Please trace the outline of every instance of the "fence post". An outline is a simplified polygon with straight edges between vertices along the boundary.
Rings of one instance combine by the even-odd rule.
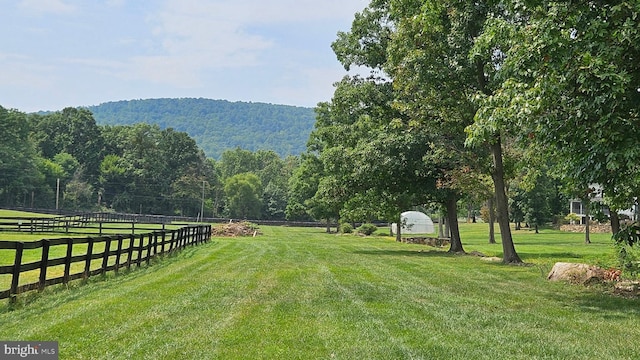
[[[171,236],[169,248],[169,252],[172,252],[175,246],[175,239],[176,231],[174,230],[171,231]]]
[[[153,255],[154,257],[157,256],[158,238],[158,232],[153,231]]]
[[[16,245],[16,251],[15,255],[14,266],[10,291],[9,296],[10,294],[10,302],[14,304],[17,299],[19,280],[22,258],[24,247],[24,243],[19,241]]]
[[[40,265],[40,273],[38,287],[38,291],[44,290],[46,281],[46,277],[48,265],[48,261],[50,246],[50,240],[42,240],[43,244],[42,249]]]
[[[67,250],[65,260],[65,266],[63,282],[64,284],[68,284],[70,280],[70,276],[71,260],[73,252],[72,253],[73,245],[73,239],[69,238],[67,240],[66,238],[67,246]]]
[[[141,234],[139,243],[138,252],[137,267],[139,267],[141,266],[142,258],[143,247],[144,239],[144,234]]]
[[[85,267],[83,275],[83,278],[86,279],[90,276],[90,270],[92,257],[93,253],[94,239],[90,237],[88,239],[88,243],[86,256],[85,263]]]
[[[118,241],[118,245],[116,255],[115,267],[115,271],[117,274],[120,267],[120,260],[122,251],[123,241],[123,237],[122,235],[118,235],[117,237]]]
[[[134,246],[135,242],[135,236],[133,235],[129,235],[129,243],[128,254],[127,265],[127,269],[130,269],[132,263]]]
[[[153,233],[150,233],[148,237],[147,251],[146,258],[146,264],[149,265],[151,257],[151,252],[153,245],[153,240],[154,236]],[[144,235],[143,236],[144,238]]]
[[[112,238],[113,237],[109,236],[106,241],[103,255],[103,259],[102,264],[101,273],[104,274],[107,272],[109,255],[110,250],[110,246]]]
[[[164,256],[165,250],[166,232],[163,228],[162,235],[161,242],[162,240],[161,247],[161,254],[163,254]]]

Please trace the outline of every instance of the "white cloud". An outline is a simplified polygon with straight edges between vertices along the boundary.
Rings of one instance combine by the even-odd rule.
[[[69,4],[62,0],[21,0],[18,5],[21,8],[28,11],[40,14],[46,13],[61,14],[68,14],[73,13],[77,10],[76,6]]]
[[[111,7],[120,7],[124,6],[125,2],[125,0],[106,0],[106,4]]]
[[[16,11],[15,21],[0,25],[7,33],[16,34],[0,40],[0,50],[14,55],[0,55],[0,98],[26,108],[58,108],[54,103],[64,101],[64,106],[88,104],[127,98],[198,96],[310,106],[331,98],[332,84],[344,75],[329,46],[337,30],[347,30],[355,12],[367,6],[369,0],[163,0],[146,1],[108,0],[91,1],[73,0],[19,0],[11,10]],[[62,18],[47,15],[73,15]]]
[[[15,54],[0,53],[0,66],[4,69],[0,73],[0,83],[5,87],[20,87],[18,88],[32,87],[40,90],[45,89],[50,89],[53,85],[54,81],[49,75],[52,69],[52,65],[41,65],[37,60],[25,55]]]

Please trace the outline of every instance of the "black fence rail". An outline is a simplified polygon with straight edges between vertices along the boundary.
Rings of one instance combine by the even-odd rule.
[[[52,217],[0,217],[0,231],[5,232],[53,233],[80,234],[90,234],[97,233],[101,235],[105,232],[109,233],[109,230],[116,230],[121,231],[129,229],[133,235],[136,231],[153,231],[158,229],[158,226],[145,226],[145,224],[149,225],[161,225],[163,231],[170,222],[169,220],[159,216],[143,216],[124,214],[98,213],[88,213],[75,215]],[[122,224],[128,224],[125,229]]]
[[[117,272],[122,268],[140,267],[142,263],[148,263],[156,256],[174,252],[187,246],[208,242],[211,237],[211,225],[206,225],[186,226],[176,230],[156,231],[148,234],[130,235],[120,235],[78,238],[45,239],[31,242],[0,241],[0,251],[14,251],[13,264],[0,265],[0,284],[6,284],[1,279],[10,277],[9,288],[3,290],[0,286],[0,299],[9,298],[13,303],[19,294],[34,290],[42,291],[45,287],[57,284],[65,284],[77,279],[84,279],[111,271]],[[21,277],[23,273],[27,275],[25,283],[21,285]]]
[[[314,227],[327,227],[327,222],[245,219],[239,219],[207,217],[203,218],[159,215],[147,215],[105,212],[93,212],[89,213],[71,213],[61,216],[41,217],[34,218],[26,217],[0,217],[0,231],[40,233],[40,232],[78,234],[94,233],[97,231],[83,231],[83,229],[97,228],[99,234],[103,234],[101,230],[109,230],[109,224],[124,223],[132,224],[132,234],[136,229],[143,230],[151,230],[155,228],[145,227],[137,224],[155,224],[166,225],[174,223],[192,224],[197,223],[224,223],[244,221],[248,221],[258,225],[273,226]],[[20,208],[12,208],[13,210],[32,211],[47,214],[47,210]],[[336,223],[330,223],[330,227],[335,227]],[[49,213],[53,213],[53,209],[48,212]]]

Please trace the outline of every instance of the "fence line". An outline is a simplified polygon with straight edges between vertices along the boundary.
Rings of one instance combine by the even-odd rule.
[[[202,222],[211,224],[220,223],[236,222],[245,220],[258,225],[279,226],[312,227],[324,227],[328,225],[325,221],[301,221],[246,219],[209,217],[196,217],[134,214],[103,212],[95,212],[85,213],[71,212],[67,211],[66,215],[46,218],[53,223],[57,222],[61,224],[48,227],[61,232],[65,227],[65,221],[70,221],[79,219],[85,223],[89,223],[93,222],[114,223],[118,222],[156,224],[169,224],[173,222],[190,223],[195,223]],[[36,224],[48,223],[46,220],[39,219],[12,217],[4,217],[0,219],[0,232],[4,228],[12,228],[13,231],[18,228],[17,223],[17,219],[22,219],[25,221],[33,220]],[[4,209],[10,209],[24,211],[37,212],[45,214],[61,214],[63,210],[40,209],[36,209],[17,207],[1,207]],[[20,231],[29,231],[25,224]],[[338,224],[332,221],[329,225],[334,227]],[[40,227],[34,226],[37,230]]]
[[[18,294],[33,290],[42,291],[45,287],[57,284],[64,284],[77,279],[83,279],[110,271],[117,271],[125,266],[129,270],[132,266],[140,267],[142,263],[148,264],[154,257],[179,250],[188,246],[201,244],[209,241],[211,237],[211,225],[195,225],[173,230],[156,231],[145,234],[118,235],[78,238],[45,239],[31,242],[0,241],[0,250],[15,250],[14,264],[0,266],[0,275],[11,275],[10,289],[0,290],[0,299],[10,298],[10,302],[15,302]],[[30,271],[39,271],[38,281],[20,285],[20,275]],[[39,261],[24,262],[25,251],[33,251],[41,248]],[[65,248],[57,253],[66,253],[64,257],[52,257],[52,249]],[[49,270],[54,267],[63,267],[62,274],[52,274]],[[97,268],[96,262],[100,264]]]

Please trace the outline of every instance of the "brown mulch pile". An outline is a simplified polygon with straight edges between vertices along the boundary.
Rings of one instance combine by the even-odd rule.
[[[606,233],[611,232],[611,226],[606,224],[591,224],[590,227],[590,233]],[[559,227],[561,231],[579,233],[585,233],[585,225],[563,225]]]
[[[212,236],[236,237],[239,236],[252,236],[254,237],[261,234],[258,229],[257,225],[247,222],[239,222],[237,223],[229,223],[216,226],[212,229]]]
[[[434,247],[444,247],[450,244],[448,239],[444,239],[429,237],[409,237],[405,238],[402,238],[402,242],[414,244],[419,244],[428,245]]]

